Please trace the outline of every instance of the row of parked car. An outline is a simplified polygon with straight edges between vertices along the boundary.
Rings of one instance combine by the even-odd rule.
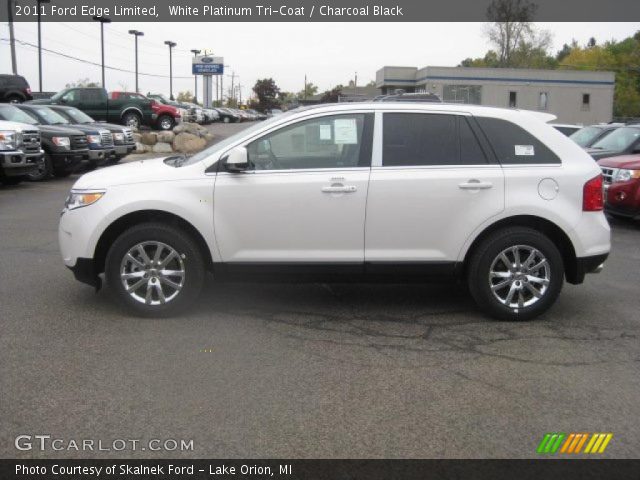
[[[74,107],[82,111],[96,120],[122,124],[134,129],[145,127],[161,130],[170,130],[182,121],[195,122],[201,124],[208,124],[218,121],[226,123],[266,119],[266,116],[254,110],[244,110],[229,108],[205,108],[193,103],[173,101],[161,94],[148,93],[146,96],[135,92],[117,91],[109,92],[102,88],[94,87],[73,87],[64,89],[47,98],[34,99],[30,88],[25,78],[17,75],[0,75],[0,101],[12,103],[30,103],[44,105],[60,105]]]
[[[65,177],[83,167],[90,170],[103,165],[116,163],[135,149],[135,141],[132,129],[122,125],[100,122],[74,107],[58,105],[15,104],[0,104],[0,183],[7,185],[14,185],[24,180],[41,181],[53,176]]]
[[[605,194],[605,209],[612,216],[628,218],[640,218],[640,122],[612,123],[591,125],[583,127],[567,125],[553,125],[556,129],[563,133],[587,151],[598,163],[602,169]]]

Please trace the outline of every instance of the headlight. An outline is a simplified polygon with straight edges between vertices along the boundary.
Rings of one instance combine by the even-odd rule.
[[[87,139],[88,143],[95,144],[100,144],[101,142],[101,136],[99,135],[87,135]]]
[[[69,148],[70,146],[70,141],[69,137],[52,137],[52,140],[55,145],[59,147],[64,147]]]
[[[65,209],[71,210],[82,207],[90,205],[96,202],[105,195],[105,190],[72,190],[68,196],[65,201]]]
[[[620,169],[617,174],[614,180],[616,182],[623,182],[628,181],[632,179],[636,179],[640,178],[640,170]]]
[[[112,134],[114,141],[124,141],[124,133],[114,133]]]
[[[14,131],[0,131],[0,150],[12,150],[16,149],[17,143],[17,133]]]

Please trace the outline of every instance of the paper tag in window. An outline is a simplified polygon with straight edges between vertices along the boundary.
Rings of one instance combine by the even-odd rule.
[[[320,140],[331,140],[332,137],[331,132],[331,125],[320,125],[320,133],[319,131],[320,136]]]
[[[534,145],[515,145],[515,155],[518,156],[531,156],[535,155],[534,149]]]
[[[335,144],[357,144],[357,124],[355,118],[349,119],[334,119],[334,128]]]

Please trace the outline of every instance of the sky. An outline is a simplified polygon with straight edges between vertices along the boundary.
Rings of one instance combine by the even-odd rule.
[[[139,71],[160,76],[139,76],[140,92],[169,93],[169,54],[165,39],[178,43],[173,52],[174,95],[183,90],[193,91],[194,81],[191,71],[191,49],[207,49],[217,56],[223,56],[226,66],[225,87],[231,83],[231,74],[235,74],[234,83],[240,83],[244,100],[258,78],[272,77],[282,90],[296,92],[303,89],[305,76],[323,92],[338,84],[347,84],[357,74],[358,86],[374,80],[376,71],[385,65],[404,66],[456,66],[464,58],[482,56],[491,47],[486,37],[484,23],[153,23],[135,23],[118,22],[105,25],[105,65],[134,72],[134,38],[126,32],[132,29],[144,31],[139,43]],[[43,91],[59,91],[67,83],[86,78],[99,82],[101,78],[100,59],[100,28],[96,23],[42,23],[43,47],[99,64],[92,65],[65,58],[48,52],[43,52]],[[553,53],[574,39],[584,45],[593,36],[599,43],[613,39],[619,40],[640,31],[640,22],[630,23],[537,23],[536,28],[548,30],[553,36]],[[17,43],[18,73],[26,77],[34,91],[38,90],[37,49]],[[110,90],[135,89],[135,74],[106,69],[106,88]],[[0,73],[11,73],[8,24],[0,25]],[[37,23],[14,23],[16,40],[37,44]],[[198,81],[200,99],[202,82]]]

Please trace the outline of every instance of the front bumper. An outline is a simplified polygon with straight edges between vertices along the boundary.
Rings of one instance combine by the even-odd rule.
[[[50,155],[55,168],[67,170],[73,169],[78,166],[81,162],[89,159],[89,149],[84,149],[86,150],[64,151],[51,152]]]
[[[122,157],[127,155],[133,151],[134,151],[136,147],[135,144],[120,144],[114,146],[114,152],[113,156],[118,157]]]
[[[14,151],[12,152],[0,152],[0,170],[3,176],[8,177],[24,176],[34,172],[38,168],[38,164],[43,160],[43,152],[25,154],[21,151]]]
[[[76,280],[96,288],[96,290],[100,289],[102,283],[101,279],[95,271],[93,259],[85,258],[78,258],[74,266],[67,266],[73,273]]]
[[[605,211],[611,214],[631,218],[640,217],[640,180],[635,179],[625,182],[618,182],[605,185]]]
[[[105,149],[93,149],[89,150],[89,159],[88,157],[89,162],[94,163],[100,166],[107,162],[110,157],[114,154],[114,148],[107,148]]]

